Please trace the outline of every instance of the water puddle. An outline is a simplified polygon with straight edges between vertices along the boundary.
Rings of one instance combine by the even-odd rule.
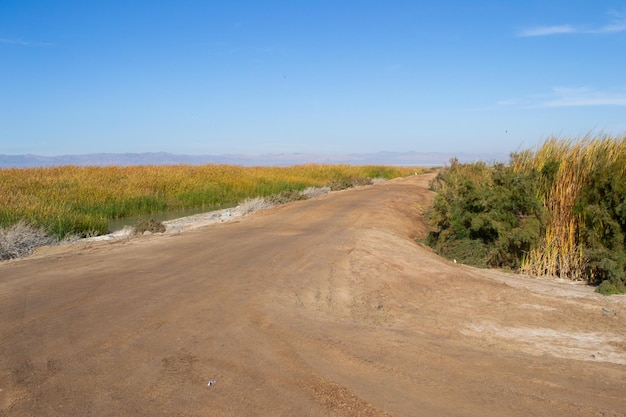
[[[124,218],[110,219],[108,222],[108,228],[109,232],[121,231],[126,226],[136,226],[140,221],[152,219],[158,221],[165,221],[194,215],[228,208],[230,206],[212,206],[210,207],[200,207],[156,213],[150,213],[142,215],[125,217]]]

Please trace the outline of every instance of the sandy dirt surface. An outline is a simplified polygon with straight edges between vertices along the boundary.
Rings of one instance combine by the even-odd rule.
[[[626,297],[602,297],[585,285],[528,278],[496,271],[480,270],[443,260],[415,240],[427,232],[421,213],[434,198],[427,188],[428,174],[334,193],[318,199],[296,202],[193,230],[107,241],[85,242],[44,251],[32,257],[0,264],[0,416],[603,416],[626,416]]]

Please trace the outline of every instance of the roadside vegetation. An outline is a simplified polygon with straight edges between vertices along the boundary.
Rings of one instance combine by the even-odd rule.
[[[626,137],[584,137],[579,140],[551,138],[535,151],[525,151],[511,154],[510,163],[489,165],[483,163],[461,164],[454,160],[432,181],[431,188],[438,193],[428,217],[432,230],[426,240],[436,251],[445,256],[474,266],[507,268],[527,274],[542,276],[554,276],[575,280],[583,280],[598,286],[598,291],[605,294],[626,293]]]
[[[53,244],[59,241],[55,238],[48,235],[40,228],[29,225],[24,220],[10,226],[0,229],[0,261],[16,258],[29,255],[38,247]]]
[[[95,236],[108,233],[108,221],[112,219],[153,214],[182,209],[202,208],[208,211],[231,207],[247,200],[261,199],[261,205],[273,205],[313,196],[325,187],[335,190],[368,183],[375,178],[389,179],[415,173],[416,169],[384,166],[362,166],[309,164],[289,167],[243,167],[231,165],[175,166],[86,167],[68,166],[46,168],[0,169],[0,232],[2,260],[16,254],[7,248],[18,231],[28,231],[27,235],[35,235],[57,240],[73,237]],[[142,224],[144,230],[155,230],[155,224]]]

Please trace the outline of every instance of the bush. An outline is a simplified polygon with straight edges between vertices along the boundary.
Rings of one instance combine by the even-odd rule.
[[[432,209],[428,212],[427,217],[433,228],[427,238],[428,244],[441,254],[475,266],[487,266],[518,269],[525,254],[540,242],[545,223],[544,211],[540,201],[535,197],[536,175],[527,175],[516,173],[507,166],[500,164],[490,167],[482,163],[463,165],[452,159],[450,167],[440,172],[431,185],[431,189],[439,192]]]
[[[135,234],[143,234],[144,232],[157,233],[162,233],[166,231],[165,225],[160,221],[155,220],[151,219],[149,220],[143,220],[138,223],[135,227]]]
[[[251,213],[260,210],[268,208],[274,205],[262,197],[257,197],[255,198],[251,198],[247,199],[240,203],[239,208],[243,215]]]
[[[330,191],[330,187],[326,186],[324,187],[309,187],[302,191],[302,194],[307,197],[306,198],[310,199],[311,198],[315,198],[328,194]]]
[[[473,265],[513,268],[532,275],[546,275],[585,281],[598,286],[598,292],[606,293],[626,292],[626,137],[618,139],[607,137],[590,138],[586,137],[578,141],[553,139],[547,141],[535,152],[528,151],[512,154],[510,164],[489,166],[483,163],[461,164],[452,159],[450,166],[441,171],[431,184],[431,189],[439,193],[427,218],[433,228],[426,241],[442,255],[451,256]]]
[[[331,191],[338,191],[354,187],[361,186],[369,185],[374,184],[370,178],[359,177],[355,177],[350,179],[340,179],[332,181],[327,184]]]
[[[285,204],[289,202],[301,200],[306,200],[308,197],[301,192],[296,190],[286,190],[276,194],[266,197],[266,201],[272,205]]]
[[[32,226],[23,221],[21,221],[13,225],[0,230],[0,260],[6,260],[31,255],[36,248],[59,242],[54,238],[47,235],[43,229]]]
[[[330,188],[331,191],[338,191],[350,188],[351,187],[351,183],[347,180],[335,180],[330,182],[326,185]]]
[[[626,285],[623,280],[619,279],[607,279],[601,283],[598,287],[596,291],[604,295],[621,294],[626,293]]]
[[[370,185],[374,184],[373,183],[372,179],[368,178],[358,177],[356,177],[351,180],[351,186],[354,187]]]

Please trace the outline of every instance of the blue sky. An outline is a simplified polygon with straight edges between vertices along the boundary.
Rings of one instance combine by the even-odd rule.
[[[579,137],[589,132],[621,135],[626,132],[626,1],[176,1],[57,1],[3,0],[0,4],[0,153],[50,155],[101,152],[168,152],[189,154],[342,153],[387,151],[456,152],[507,152],[533,147],[551,135]]]

